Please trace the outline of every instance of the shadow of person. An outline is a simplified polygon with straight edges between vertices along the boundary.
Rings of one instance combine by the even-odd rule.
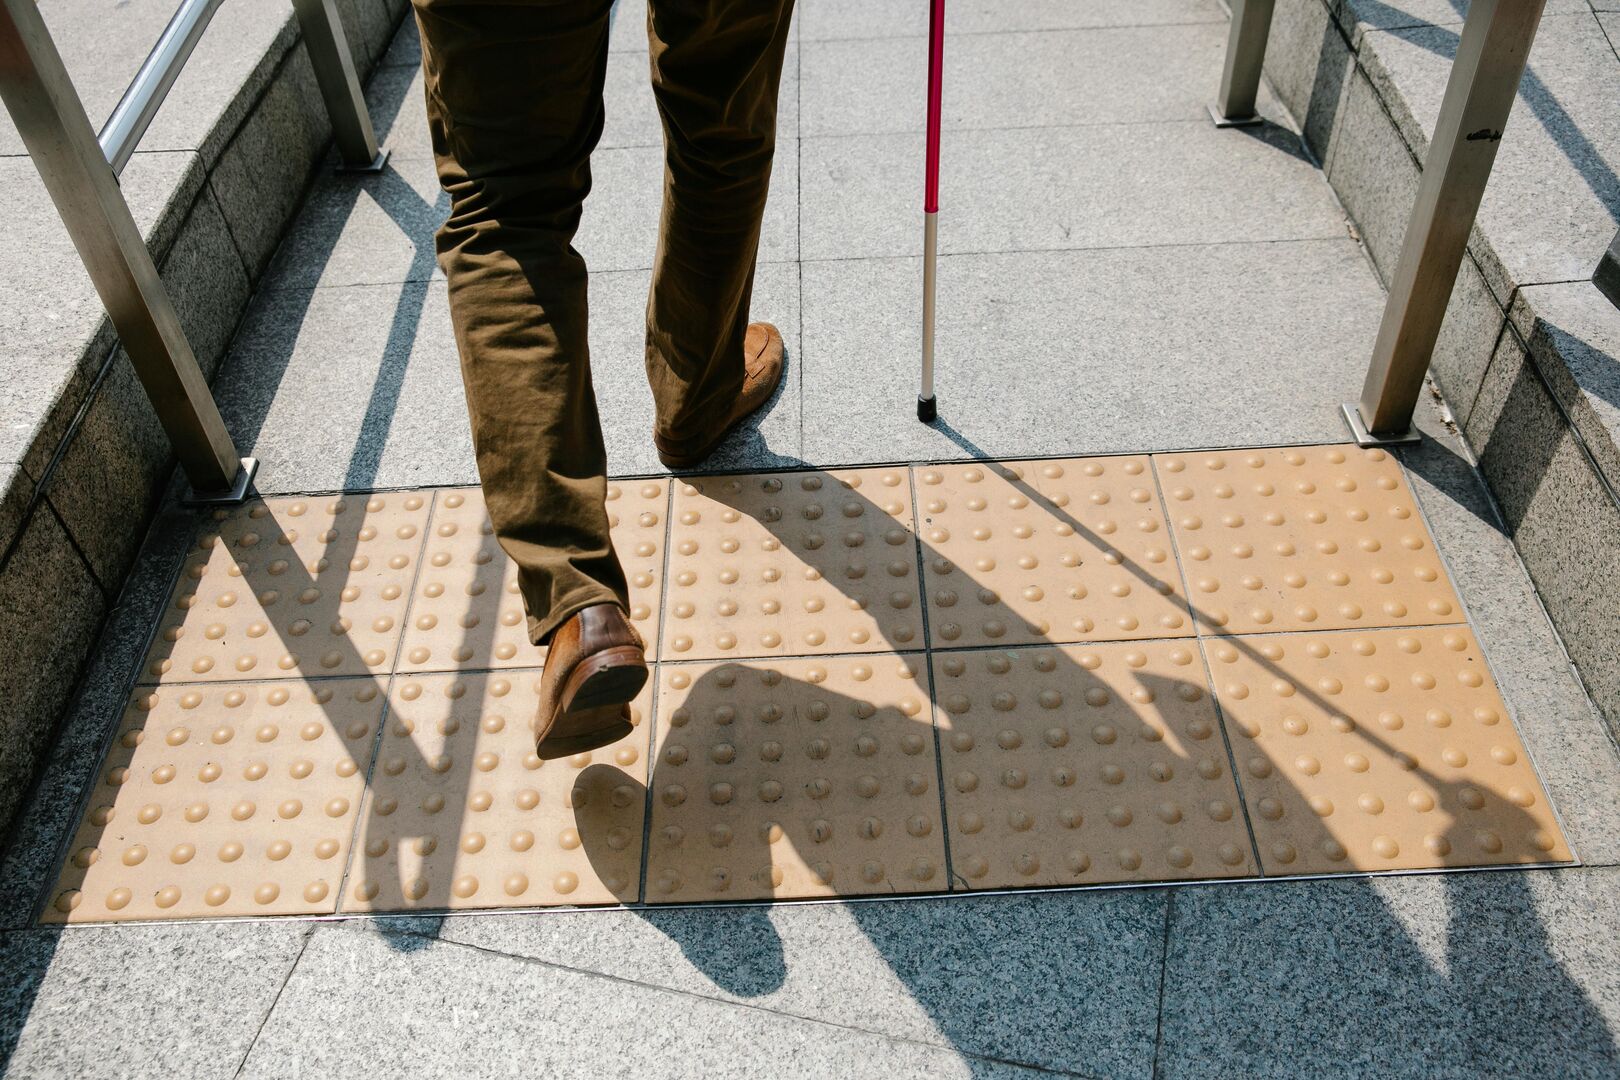
[[[1407,785],[1381,789],[1415,801],[1406,808],[1377,808],[1354,797],[1329,812],[1285,735],[1249,738],[1242,708],[1219,721],[1192,638],[1053,645],[1030,618],[1031,648],[943,648],[937,638],[929,672],[917,636],[888,634],[888,652],[805,657],[660,663],[660,719],[655,733],[645,896],[649,903],[801,896],[884,895],[984,888],[1245,877],[1260,873],[1230,763],[1236,751],[1270,873],[1351,872],[1385,850],[1374,833],[1344,825],[1350,818],[1437,808],[1434,827],[1403,853],[1416,867],[1547,861],[1560,856],[1533,777],[1525,787],[1479,784],[1437,743],[1420,759],[1378,731],[1378,710],[1346,705],[1274,651],[1277,641],[1213,638],[1335,736],[1329,744],[1352,775],[1363,758]],[[852,573],[851,553],[868,547],[848,532],[840,543],[817,542],[819,521],[884,520],[885,507],[834,473],[811,471],[778,477],[827,494],[814,513],[750,501],[734,483],[702,484],[736,534],[718,545],[736,567],[734,598],[770,609],[774,599],[742,576],[831,583],[854,614],[873,611],[890,582],[871,588],[878,555]],[[1050,591],[1106,567],[1180,599],[1176,567],[1126,558],[1098,530],[1015,474],[1005,477],[1085,551],[1067,570],[1042,571]],[[1585,1030],[1607,1031],[1600,1014],[1559,965],[1516,876],[1502,876],[1498,893],[1521,912],[1516,962],[1545,975],[1545,988]],[[1391,973],[1421,969],[1434,986],[1453,986],[1458,973],[1438,971],[1398,916],[1383,912],[1379,941]],[[755,983],[728,981],[728,963],[698,921],[671,916],[658,921],[698,968],[728,990]],[[942,1031],[967,1052],[984,1052],[985,1035],[972,1012],[928,988],[913,986]],[[901,976],[914,970],[912,943],[885,921],[881,904],[848,906]],[[1449,929],[1459,958],[1479,955],[1466,941],[1481,923],[1467,905],[1454,905]],[[1462,653],[1459,670],[1482,670],[1476,647],[1447,645],[1439,628],[1415,632],[1434,653]],[[954,594],[1000,600],[975,571],[952,562]],[[947,941],[931,945],[941,962],[957,951],[964,970],[985,959],[978,943]],[[1393,630],[1333,635],[1336,648],[1375,638],[1387,646]],[[1518,745],[1504,716],[1504,738],[1489,750],[1501,766]],[[945,558],[919,524],[921,563]],[[1549,1050],[1560,1043],[1556,1028],[1520,1034]],[[1097,989],[1079,980],[1071,990],[1095,1005]],[[1287,821],[1286,841],[1266,835],[1266,824]],[[948,826],[954,877],[942,879]],[[749,543],[769,554],[761,565],[743,557]],[[901,625],[880,608],[872,630]],[[1293,714],[1271,709],[1256,732]],[[1316,869],[1298,860],[1300,851],[1334,865]],[[802,633],[810,623],[797,614],[783,626]],[[1346,887],[1375,898],[1376,888],[1362,880]],[[940,768],[929,775],[936,730]],[[785,969],[763,983],[774,988],[790,975]],[[1413,720],[1444,730],[1432,715]],[[1291,866],[1278,844],[1296,849]]]

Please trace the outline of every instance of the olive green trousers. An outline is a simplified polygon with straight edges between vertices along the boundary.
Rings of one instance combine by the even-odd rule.
[[[572,244],[591,185],[590,156],[603,131],[611,0],[412,0],[420,31],[427,112],[438,175],[451,209],[435,240],[460,356],[478,469],[495,535],[516,564],[531,638],[538,645],[575,612],[594,603],[627,602],[625,575],[611,544],[606,507],[606,457],[589,367],[587,266]],[[700,448],[724,425],[743,383],[743,352],[760,230],[774,151],[777,96],[793,0],[649,0],[647,26],[652,87],[663,126],[665,153],[661,224],[648,301],[645,364],[656,407],[656,431],[667,444]]]

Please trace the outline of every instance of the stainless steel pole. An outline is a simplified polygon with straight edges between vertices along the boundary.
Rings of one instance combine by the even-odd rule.
[[[1592,281],[1615,307],[1620,307],[1620,232],[1616,232],[1592,277]]]
[[[0,93],[89,274],[196,493],[202,499],[242,498],[252,475],[252,461],[239,458],[143,240],[34,0],[0,0]]]
[[[101,130],[98,138],[103,151],[115,174],[121,173],[197,43],[223,0],[184,0]]]
[[[330,117],[344,172],[379,172],[386,164],[387,151],[379,151],[350,50],[333,0],[292,0],[320,89]]]
[[[1473,0],[1464,24],[1388,297],[1359,404],[1345,404],[1341,410],[1357,441],[1363,446],[1412,441],[1411,421],[1466,246],[1546,0]]]
[[[1255,109],[1275,0],[1231,0],[1231,18],[1224,68],[1217,100],[1208,107],[1216,127],[1248,126],[1262,121]]]

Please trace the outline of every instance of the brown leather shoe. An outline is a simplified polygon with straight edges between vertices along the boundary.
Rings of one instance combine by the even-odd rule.
[[[758,322],[748,325],[744,341],[745,377],[742,389],[729,417],[715,434],[699,436],[696,440],[666,440],[654,432],[654,440],[660,460],[670,469],[687,469],[701,464],[739,423],[767,402],[780,382],[784,368],[784,346],[779,331],[771,323]]]
[[[538,755],[543,758],[562,757],[603,746],[627,734],[631,729],[627,704],[640,692],[648,677],[643,643],[618,604],[604,603],[582,609],[555,630],[548,648],[541,679],[540,703],[534,723]]]

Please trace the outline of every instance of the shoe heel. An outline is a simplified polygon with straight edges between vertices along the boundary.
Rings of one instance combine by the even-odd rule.
[[[561,696],[560,713],[566,714],[623,705],[634,699],[646,683],[648,672],[643,650],[633,645],[603,651],[594,655],[573,672]]]

